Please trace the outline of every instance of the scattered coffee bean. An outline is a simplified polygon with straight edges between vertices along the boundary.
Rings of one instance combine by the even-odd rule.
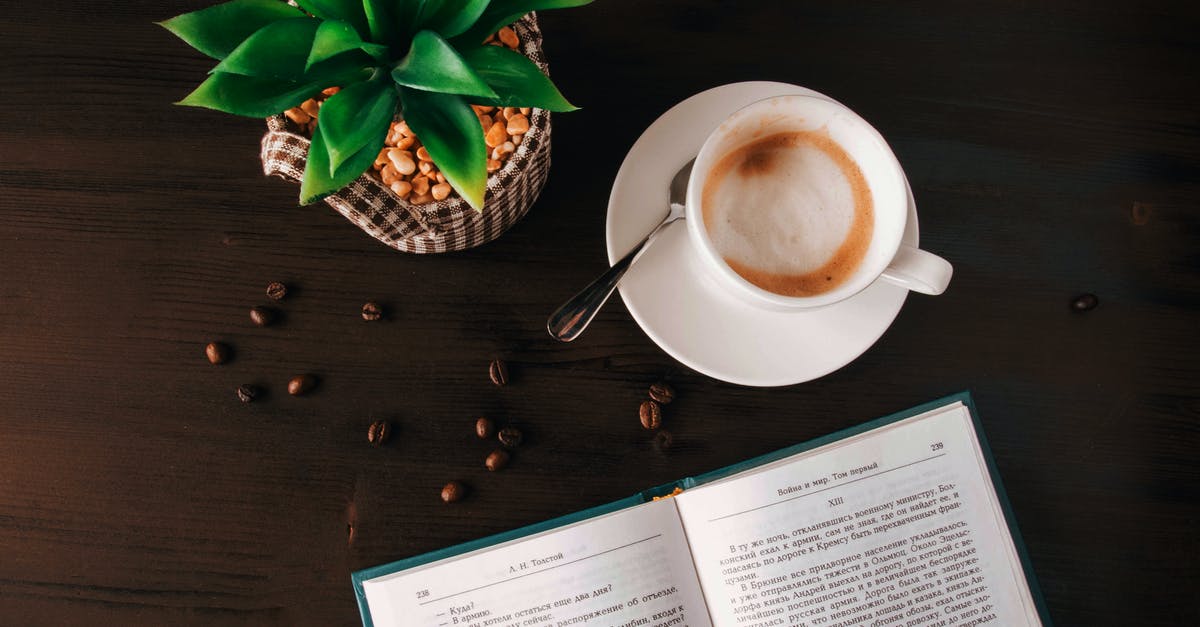
[[[502,360],[498,359],[494,359],[489,366],[489,376],[492,383],[498,386],[506,386],[509,380],[507,364]]]
[[[377,303],[373,301],[365,303],[362,307],[361,314],[364,320],[369,321],[377,321],[383,318],[383,308]]]
[[[222,343],[216,342],[210,342],[205,349],[208,360],[213,364],[220,364],[224,363],[228,360],[230,351],[228,346]]]
[[[317,380],[315,376],[311,374],[304,374],[296,376],[289,380],[287,387],[288,393],[294,396],[298,396],[306,394],[312,390],[317,385]]]
[[[511,457],[509,453],[503,449],[495,449],[487,457],[485,461],[485,465],[488,470],[493,472],[503,469],[508,463]]]
[[[655,449],[661,452],[666,452],[673,446],[673,435],[668,431],[664,430],[660,430],[655,434],[653,442]]]
[[[1153,211],[1153,205],[1135,201],[1132,206],[1131,211],[1131,219],[1134,224],[1140,226],[1147,224]]]
[[[658,429],[662,423],[662,417],[661,406],[656,402],[652,400],[647,400],[642,402],[639,408],[639,415],[641,423],[644,429],[651,430]]]
[[[380,420],[374,422],[369,426],[368,433],[368,440],[370,444],[376,447],[382,446],[389,438],[391,434],[391,424],[387,421]]]
[[[465,495],[466,491],[466,486],[462,483],[458,481],[451,481],[444,486],[441,492],[441,497],[444,502],[449,503],[460,501]]]
[[[649,391],[649,398],[662,405],[666,405],[673,401],[675,397],[675,392],[674,388],[665,382],[657,382],[650,386]]]
[[[491,419],[484,417],[477,418],[475,425],[475,432],[478,438],[483,439],[491,438],[495,431],[495,427],[493,422]]]
[[[1085,293],[1076,297],[1071,304],[1071,308],[1075,311],[1082,312],[1089,311],[1097,307],[1099,303],[1099,299],[1096,295],[1089,293]]]
[[[266,289],[266,295],[271,299],[275,301],[281,301],[287,294],[287,286],[280,282],[270,282]]]
[[[243,384],[237,388],[236,393],[240,401],[244,403],[248,403],[254,401],[257,397],[259,393],[259,389],[256,386],[248,384]]]
[[[514,449],[520,446],[523,440],[523,435],[521,431],[514,427],[505,427],[498,432],[498,439],[501,445],[509,449]]]
[[[258,326],[263,327],[270,325],[276,320],[275,311],[269,307],[255,306],[250,311],[250,318],[253,323]]]

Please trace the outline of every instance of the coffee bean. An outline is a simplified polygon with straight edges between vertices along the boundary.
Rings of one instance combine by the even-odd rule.
[[[1153,211],[1153,205],[1146,203],[1134,201],[1131,210],[1131,219],[1134,224],[1140,226],[1147,224]]]
[[[466,486],[462,483],[458,481],[451,481],[444,486],[441,492],[441,497],[444,502],[449,503],[460,501],[465,495],[466,491]]]
[[[280,282],[270,282],[266,289],[266,295],[271,299],[275,301],[281,301],[287,294],[287,286]]]
[[[639,408],[639,415],[642,426],[648,430],[652,430],[657,429],[661,426],[662,418],[661,406],[656,402],[652,400],[647,400],[642,402]]]
[[[493,421],[485,417],[479,417],[475,424],[475,432],[478,438],[482,439],[486,439],[491,437],[495,431],[495,427]]]
[[[236,393],[240,401],[244,403],[248,403],[254,401],[259,394],[259,390],[256,386],[248,384],[243,384],[237,388]]]
[[[520,446],[523,440],[523,435],[520,430],[514,427],[505,427],[498,432],[498,440],[503,447],[510,449],[514,449]]]
[[[223,343],[215,342],[210,342],[205,349],[208,360],[213,364],[220,364],[224,363],[228,360],[230,352],[229,347]]]
[[[1076,297],[1071,303],[1071,307],[1074,311],[1081,312],[1089,311],[1097,307],[1099,303],[1099,299],[1096,295],[1089,293],[1085,293]]]
[[[487,457],[485,461],[485,465],[488,470],[493,472],[503,469],[508,463],[511,457],[509,453],[502,449],[495,449]]]
[[[289,380],[287,387],[288,393],[294,396],[298,396],[306,394],[312,390],[317,385],[317,378],[311,374],[302,374],[295,376]]]
[[[250,318],[253,323],[258,326],[263,327],[270,325],[275,321],[276,315],[274,310],[268,307],[260,306],[255,306],[250,311]]]
[[[364,320],[369,321],[377,321],[383,318],[383,308],[376,302],[371,301],[366,303],[362,307],[361,314]]]
[[[673,446],[673,435],[668,431],[664,430],[660,430],[655,434],[653,442],[655,449],[661,452],[666,452]]]
[[[673,387],[664,382],[658,382],[650,386],[649,391],[649,398],[662,405],[668,404],[674,400],[675,396],[675,391]]]
[[[368,440],[370,444],[376,447],[382,446],[389,438],[391,434],[391,424],[387,421],[380,420],[374,422],[369,426],[368,433]]]
[[[509,380],[508,369],[506,364],[503,360],[495,359],[489,364],[489,376],[492,383],[498,386],[506,386]]]

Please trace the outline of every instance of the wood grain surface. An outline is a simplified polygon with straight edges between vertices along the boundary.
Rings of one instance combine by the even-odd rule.
[[[475,250],[430,258],[393,253],[325,206],[298,207],[296,187],[262,175],[257,153],[263,122],[171,105],[201,80],[211,64],[151,22],[207,5],[202,0],[95,2],[2,3],[0,127],[0,625],[357,625],[349,572],[550,518],[814,437],[967,388],[974,394],[1053,618],[1059,625],[1200,624],[1200,333],[1200,94],[1197,8],[1186,2],[818,2],[614,1],[542,16],[550,65],[561,90],[583,110],[555,117],[551,179],[529,216],[498,241]],[[689,95],[720,84],[753,79],[788,81],[831,94],[861,113],[888,137],[915,187],[924,246],[956,264],[954,283],[941,298],[911,296],[893,327],[861,359],[817,381],[778,389],[752,389],[717,382],[680,366],[651,342],[615,298],[580,341],[557,345],[544,332],[545,316],[605,266],[604,224],[609,188],[625,152],[656,116]],[[529,438],[507,470],[488,474],[471,425],[480,414],[523,427]],[[665,376],[680,392],[665,417],[678,445],[668,455],[656,452],[636,416],[647,385]],[[259,329],[247,317],[271,280],[291,285],[280,325]],[[394,420],[395,436],[380,450],[367,445],[366,428],[375,419]],[[511,362],[513,384],[499,389],[488,381],[487,362],[497,356]],[[309,397],[288,397],[286,379],[307,371],[322,381]],[[468,499],[449,507],[437,495],[450,478],[472,486]],[[223,367],[205,361],[205,343],[227,341],[236,355]],[[367,299],[385,304],[386,320],[365,324],[358,310]],[[233,392],[243,382],[264,387],[265,399],[242,405]],[[1098,294],[1100,307],[1081,315],[1068,306],[1083,291]]]

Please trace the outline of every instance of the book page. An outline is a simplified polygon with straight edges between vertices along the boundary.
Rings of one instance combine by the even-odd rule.
[[[759,627],[770,625],[1040,625],[1039,619],[965,406],[960,403],[894,423],[687,492],[676,497],[713,623],[718,626]]]
[[[365,581],[363,585],[374,626],[488,627],[638,625],[657,627],[698,627],[710,625],[674,503],[669,499],[653,502],[437,562]]]

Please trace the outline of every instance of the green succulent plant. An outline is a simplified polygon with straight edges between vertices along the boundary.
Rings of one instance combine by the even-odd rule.
[[[592,0],[295,0],[296,7],[281,0],[234,0],[166,20],[161,25],[203,54],[219,61],[205,81],[178,104],[208,108],[241,116],[266,117],[290,109],[334,85],[342,88],[323,103],[310,147],[300,193],[300,204],[309,204],[339,190],[370,168],[381,149],[398,110],[450,184],[475,210],[482,210],[487,176],[483,130],[470,104],[539,108],[556,112],[576,110],[532,61],[520,53],[483,43],[487,37],[531,11],[582,6]]]

